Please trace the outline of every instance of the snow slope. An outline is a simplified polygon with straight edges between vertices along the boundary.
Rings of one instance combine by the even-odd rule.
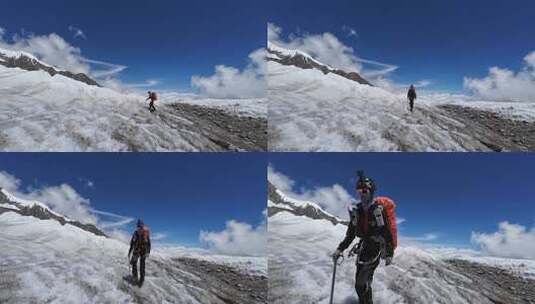
[[[467,131],[464,124],[436,106],[440,104],[457,102],[454,95],[447,100],[443,98],[439,104],[432,98],[423,96],[416,101],[416,111],[409,114],[406,96],[391,93],[381,88],[364,85],[332,73],[325,74],[317,69],[304,69],[290,65],[285,65],[269,60],[268,65],[268,81],[269,149],[277,151],[485,151],[489,149]],[[505,104],[488,102],[472,103],[462,99],[463,105],[497,111]],[[272,48],[288,56],[299,51],[286,50],[270,43]],[[523,113],[525,106],[514,112],[516,117]],[[517,108],[518,104],[508,105]]]
[[[188,257],[228,266],[247,274],[265,275],[267,271],[266,258],[238,257],[216,255],[197,249],[166,247],[160,248],[156,245],[146,263],[146,279],[142,289],[133,286],[125,279],[130,272],[127,256],[128,246],[120,241],[93,234],[71,225],[61,225],[57,220],[44,220],[8,211],[0,214],[0,242],[2,246],[0,253],[0,303],[212,303],[223,304],[228,303],[212,290],[201,288],[206,279],[198,274],[186,271],[178,258]]]
[[[344,237],[347,227],[342,224],[333,225],[330,221],[302,216],[296,216],[290,212],[282,211],[270,216],[268,220],[269,238],[268,248],[269,272],[269,303],[328,303],[333,263],[330,256]],[[375,274],[373,285],[375,303],[493,303],[472,280],[447,263],[446,260],[452,258],[465,259],[510,270],[512,264],[523,265],[524,273],[532,273],[535,269],[534,261],[517,261],[506,259],[483,257],[464,253],[458,250],[436,249],[426,249],[402,244],[396,249],[393,265],[386,267],[382,261]],[[357,303],[354,287],[355,258],[347,258],[337,269],[334,303]]]
[[[200,132],[194,121],[182,117],[172,105],[171,99],[155,105],[160,109],[154,114],[147,110],[148,103],[144,95],[119,93],[110,89],[91,86],[58,74],[52,77],[45,71],[28,71],[17,68],[8,68],[0,65],[0,150],[7,151],[222,151],[220,147],[204,133]],[[253,100],[250,107],[247,99],[239,102],[221,100],[206,100],[201,104],[207,106],[221,107],[239,114],[244,112],[262,116],[261,100]],[[200,102],[190,101],[195,104]]]

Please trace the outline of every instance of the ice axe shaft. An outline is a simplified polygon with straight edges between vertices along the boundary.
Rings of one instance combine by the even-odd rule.
[[[334,263],[333,268],[332,281],[331,286],[330,299],[329,303],[331,304],[333,303],[334,289],[335,283],[336,271],[338,263],[337,262],[340,257],[341,256],[338,256],[333,258]]]
[[[337,265],[336,260],[335,260],[333,268],[332,281],[331,286],[330,299],[329,303],[332,304],[333,304],[333,300],[334,290],[335,283],[336,269]]]

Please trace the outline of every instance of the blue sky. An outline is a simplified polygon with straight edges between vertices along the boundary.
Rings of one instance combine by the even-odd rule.
[[[359,57],[399,66],[399,69],[390,76],[394,81],[401,83],[409,83],[424,79],[432,80],[434,84],[429,89],[457,92],[462,90],[464,76],[480,78],[486,76],[491,65],[518,71],[522,68],[522,58],[535,49],[535,19],[533,15],[535,8],[535,2],[530,0],[503,1],[499,0],[445,1],[414,0],[408,1],[382,0],[374,1],[337,0],[333,1],[306,0],[280,1],[272,2],[272,7],[278,7],[284,2],[284,9],[270,10],[270,20],[287,33],[305,33],[316,34],[326,32],[332,32],[345,44],[354,48]],[[359,36],[349,36],[347,31],[342,30],[343,26],[352,27]]]
[[[8,8],[0,10],[0,26],[6,30],[5,37],[10,37],[15,33],[27,32],[37,35],[47,35],[54,32],[64,38],[72,45],[81,49],[84,57],[126,66],[129,68],[121,74],[121,80],[128,83],[140,83],[150,79],[160,80],[159,89],[189,89],[191,75],[213,75],[214,65],[221,64],[242,68],[248,64],[247,56],[254,50],[265,46],[266,36],[266,18],[263,10],[258,9],[255,2],[243,0],[199,1],[144,1],[140,0],[96,1],[87,2],[59,0],[45,1],[29,0],[31,1],[11,1]],[[68,31],[70,25],[82,30],[87,39],[80,37],[74,37],[75,32]]]
[[[220,64],[244,69],[249,62],[247,56],[254,50],[265,46],[267,21],[282,27],[286,33],[313,34],[332,32],[346,45],[354,48],[358,57],[394,65],[400,67],[388,77],[399,84],[415,83],[421,80],[429,80],[433,83],[427,89],[438,91],[462,92],[464,76],[480,79],[487,76],[489,67],[496,66],[514,71],[522,71],[524,56],[535,50],[534,34],[535,22],[532,13],[535,9],[535,2],[528,0],[502,1],[498,0],[446,1],[413,0],[409,1],[380,0],[376,1],[344,0],[324,1],[316,0],[268,1],[225,0],[177,1],[165,0],[147,1],[136,0],[98,1],[83,3],[63,0],[11,2],[9,9],[0,10],[0,25],[6,32],[3,39],[9,39],[16,33],[43,35],[57,33],[75,47],[81,48],[83,57],[129,67],[118,76],[127,84],[140,84],[152,79],[159,82],[154,88],[161,90],[191,91],[190,80],[193,75],[210,76],[214,71],[214,66]],[[69,30],[70,25],[82,30],[86,38],[74,37],[75,32]],[[348,35],[346,28],[353,28],[358,35]]]
[[[310,189],[338,184],[342,186],[353,196],[357,169],[364,169],[367,175],[373,178],[378,185],[378,194],[392,198],[397,203],[397,216],[407,220],[400,225],[401,233],[408,237],[422,236],[429,233],[437,234],[438,238],[433,242],[444,245],[470,246],[471,231],[490,233],[497,231],[498,223],[504,221],[530,227],[535,224],[535,189],[532,184],[535,179],[535,155],[511,153],[502,154],[484,153],[310,153],[284,154],[272,153],[269,157],[269,162],[275,170],[295,180],[294,191],[301,188]]]
[[[200,230],[213,231],[223,231],[226,222],[232,219],[255,226],[262,222],[262,213],[266,206],[266,154],[255,153],[233,154],[201,153],[136,153],[132,154],[120,153],[0,153],[0,171],[4,171],[16,177],[22,181],[21,189],[31,188],[36,189],[59,185],[65,183],[70,185],[83,197],[89,199],[92,207],[98,210],[135,218],[142,217],[153,232],[164,233],[168,235],[162,242],[173,242],[185,245],[198,245]],[[134,222],[126,228],[133,231]],[[92,182],[94,186],[88,186],[88,181]]]

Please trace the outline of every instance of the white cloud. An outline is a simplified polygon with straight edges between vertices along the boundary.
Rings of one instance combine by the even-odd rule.
[[[526,66],[526,68],[530,70],[531,74],[535,76],[535,51],[532,51],[532,52],[525,56],[524,59]]]
[[[278,189],[284,192],[288,192],[292,191],[292,189],[295,183],[296,182],[289,177],[281,173],[277,172],[271,164],[269,164],[268,167],[268,180]]]
[[[90,66],[82,60],[81,50],[71,45],[58,35],[54,33],[48,35],[36,36],[32,35],[26,36],[14,35],[12,44],[4,40],[0,41],[0,48],[23,51],[33,54],[46,63],[77,73],[84,73],[88,74],[90,70]]]
[[[2,27],[0,27],[0,39],[2,39],[4,34],[5,34],[6,30]]]
[[[77,193],[69,184],[62,184],[61,185],[42,188],[23,195],[26,199],[30,199],[43,202],[53,210],[75,220],[85,223],[97,224],[97,218],[94,213],[91,212],[89,199],[84,198]]]
[[[280,190],[291,197],[299,200],[310,201],[318,204],[321,208],[330,213],[341,218],[345,218],[348,216],[347,209],[348,205],[355,200],[341,185],[337,184],[330,186],[314,188],[315,189],[305,189],[303,188],[297,191],[293,190],[295,184],[294,180],[280,172],[276,171],[271,164],[268,167],[268,180]]]
[[[11,193],[17,191],[21,183],[19,179],[12,175],[4,171],[0,171],[0,188],[2,188],[6,190]]]
[[[104,229],[116,228],[124,226],[134,221],[134,218],[120,215],[109,212],[101,211],[94,209],[90,209],[91,212],[97,215],[99,215],[99,226],[103,228]],[[106,220],[107,218],[111,219],[115,219],[113,220]]]
[[[131,239],[131,235],[129,233],[122,229],[112,229],[106,231],[107,235],[112,238],[120,241],[124,243],[129,244]]]
[[[102,68],[98,69],[93,69],[90,73],[93,77],[98,78],[107,78],[115,76],[127,68],[126,66],[109,63],[103,61],[93,60],[85,58],[81,58],[81,61],[97,66],[104,67],[102,70]]]
[[[161,81],[154,79],[147,79],[147,80],[141,83],[137,83],[125,84],[129,87],[134,88],[142,88],[153,87],[161,83],[159,82]]]
[[[420,87],[426,87],[434,83],[430,80],[423,79],[425,80],[420,80],[415,83],[414,86],[418,88],[418,87],[422,88]]]
[[[326,187],[320,187],[315,189],[307,190],[302,191],[297,198],[298,199],[315,202],[319,204],[324,210],[339,217],[344,218],[348,217],[347,209],[347,205],[355,200],[343,187],[335,183],[334,185]]]
[[[101,83],[109,83],[119,84],[120,82],[113,82],[116,76],[126,68],[126,66],[86,58],[82,54],[81,49],[71,45],[55,32],[47,35],[36,35],[22,31],[22,33],[13,35],[12,41],[5,40],[2,34],[0,37],[0,48],[17,51],[23,51],[31,54],[46,63],[54,66],[60,69],[64,69],[74,73],[84,73],[96,79]]]
[[[25,190],[21,188],[21,180],[10,174],[4,171],[0,171],[0,187],[6,190],[20,199],[37,201],[43,203],[55,212],[62,214],[71,219],[84,223],[89,223],[94,224],[103,229],[109,234],[119,236],[127,233],[119,229],[134,220],[133,218],[93,209],[89,199],[82,197],[74,188],[67,184],[62,184],[58,186],[48,186],[37,189],[34,189],[29,187]]]
[[[360,58],[352,47],[347,46],[340,41],[336,36],[331,33],[327,32],[320,34],[306,34],[300,35],[292,33],[286,40],[282,37],[283,29],[274,24],[268,22],[268,40],[278,46],[289,49],[296,49],[305,52],[321,62],[330,66],[348,71],[354,71],[359,73],[373,81],[373,78],[385,76],[395,71],[398,67],[394,65],[383,63],[377,61]],[[364,68],[363,64],[376,67],[372,69]]]
[[[489,234],[476,232],[472,232],[471,239],[472,243],[480,247],[481,251],[493,256],[513,258],[520,258],[535,259],[535,227],[533,227],[529,230],[524,226],[510,223],[506,221],[499,223],[499,230]]]
[[[151,236],[151,240],[155,241],[159,241],[163,239],[167,238],[167,234],[165,233],[155,233]]]
[[[488,76],[479,79],[466,77],[464,79],[464,87],[472,92],[478,97],[500,101],[514,101],[535,102],[535,50],[524,57],[524,66],[522,70],[517,72],[507,69],[502,69],[498,67],[490,67]]]
[[[346,32],[348,37],[358,37],[358,34],[354,28],[344,25],[342,28],[343,31]]]
[[[436,240],[438,238],[438,234],[434,233],[427,233],[420,236],[412,236],[414,237],[408,236],[403,236],[403,241],[414,242],[427,242]]]
[[[413,84],[417,90],[430,86],[434,83],[432,80],[425,79],[416,81],[417,82],[409,84],[405,83],[396,83],[381,76],[374,79],[373,84],[386,90],[392,93],[399,94],[406,94],[411,84]],[[452,96],[448,94],[449,100],[451,100]]]
[[[81,37],[79,38],[87,39],[87,38],[83,31],[79,28],[72,26],[70,26],[68,27],[69,31],[70,31],[74,33],[73,37],[76,38]]]
[[[236,68],[218,64],[215,68],[215,74],[205,77],[196,75],[191,78],[191,86],[196,89],[203,95],[218,98],[240,98],[263,97],[266,95],[267,86],[265,76],[265,49],[259,49],[249,54],[249,63],[242,71]]]
[[[72,219],[85,223],[91,223],[96,224],[97,218],[91,210],[89,200],[80,196],[72,187],[66,184],[62,184],[58,186],[44,187],[40,189],[30,189],[27,191],[23,191],[20,189],[21,185],[21,181],[14,176],[4,171],[0,171],[0,187],[3,188],[17,197],[27,200],[33,200],[41,202],[47,205],[52,210],[62,214]]]
[[[109,88],[118,92],[123,93],[130,93],[136,90],[135,89],[135,88],[128,87],[128,85],[116,78],[108,77],[107,78],[100,80],[99,79],[99,84],[107,88]]]
[[[201,231],[199,239],[204,244],[212,251],[224,254],[232,255],[265,256],[267,253],[267,227],[265,217],[267,211],[263,211],[264,219],[261,224],[254,228],[252,225],[234,220],[227,221],[225,229],[221,231]]]
[[[396,222],[398,226],[407,221],[406,220],[405,218],[397,217],[396,220]]]

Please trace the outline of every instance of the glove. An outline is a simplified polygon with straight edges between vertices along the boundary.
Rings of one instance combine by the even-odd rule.
[[[333,260],[335,261],[342,255],[342,251],[341,251],[338,249],[336,249],[334,253],[332,255]]]
[[[389,266],[392,262],[393,257],[386,257],[385,260],[385,266]]]

